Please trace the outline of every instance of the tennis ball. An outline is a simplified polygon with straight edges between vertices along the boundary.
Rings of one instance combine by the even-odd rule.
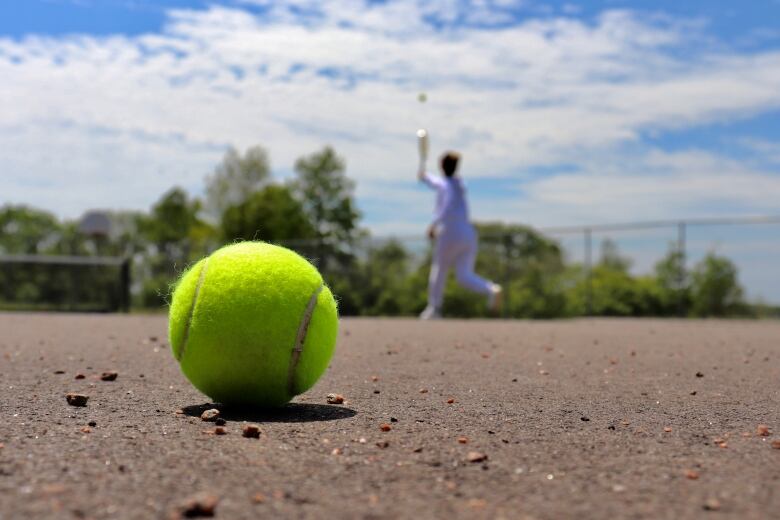
[[[312,387],[326,369],[335,347],[338,325],[337,304],[316,268],[301,256],[285,248],[261,242],[241,242],[221,248],[195,264],[182,275],[174,289],[169,316],[169,338],[172,351],[184,374],[195,387],[216,402],[226,404],[260,406],[279,406]]]

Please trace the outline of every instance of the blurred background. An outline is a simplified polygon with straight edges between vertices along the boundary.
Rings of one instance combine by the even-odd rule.
[[[481,244],[477,271],[506,285],[505,317],[550,318],[589,315],[624,316],[780,316],[780,30],[780,2],[672,1],[398,0],[227,0],[223,1],[31,0],[0,5],[0,310],[163,311],[177,274],[200,257],[234,240],[261,239],[292,247],[316,263],[337,295],[344,315],[415,315],[424,307],[431,246],[423,235],[431,217],[434,195],[416,182],[416,129],[428,128],[434,160],[445,149],[458,149]],[[444,299],[446,316],[484,316],[484,303],[452,282]]]

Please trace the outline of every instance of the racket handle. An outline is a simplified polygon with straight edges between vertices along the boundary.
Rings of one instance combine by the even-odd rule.
[[[424,129],[419,129],[417,132],[418,142],[418,146],[421,165],[427,161],[429,144],[427,131]]]

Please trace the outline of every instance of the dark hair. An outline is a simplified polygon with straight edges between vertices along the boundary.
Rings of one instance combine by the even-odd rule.
[[[444,173],[446,177],[452,177],[455,173],[457,169],[460,158],[460,154],[456,152],[452,151],[448,151],[441,156],[440,162],[441,168]]]

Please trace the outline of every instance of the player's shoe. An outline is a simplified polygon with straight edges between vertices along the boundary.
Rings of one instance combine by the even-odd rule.
[[[431,306],[427,306],[422,312],[419,317],[422,320],[430,320],[441,319],[442,317],[441,311]]]
[[[503,291],[501,286],[497,284],[492,284],[488,298],[488,309],[495,314],[499,314],[501,310],[503,302]]]

